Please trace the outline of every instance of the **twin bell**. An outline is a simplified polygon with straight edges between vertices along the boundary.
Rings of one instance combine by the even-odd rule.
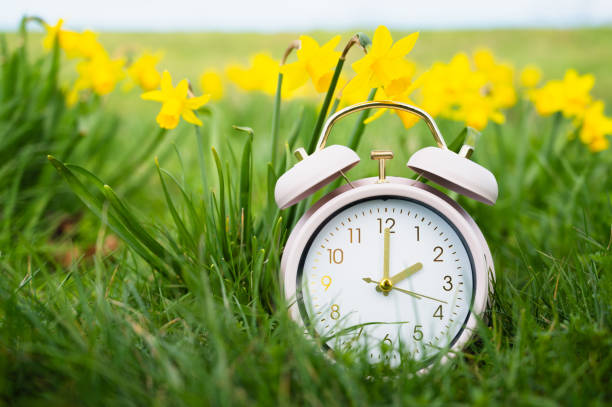
[[[275,199],[278,206],[282,209],[289,207],[305,199],[347,172],[360,162],[360,158],[355,151],[345,146],[339,145],[326,146],[327,139],[334,124],[342,118],[352,113],[366,109],[383,108],[405,111],[416,115],[425,121],[437,144],[437,147],[426,147],[415,152],[406,163],[408,167],[425,178],[443,187],[486,204],[493,205],[498,198],[498,184],[493,174],[485,168],[469,159],[473,147],[465,144],[459,153],[449,150],[444,139],[432,117],[424,111],[414,106],[394,101],[372,101],[349,106],[337,112],[326,121],[314,152],[309,156],[303,148],[296,150],[296,155],[300,160],[278,179],[275,188]],[[392,157],[392,152],[372,152],[372,158],[380,161],[379,179],[384,182],[384,160]]]

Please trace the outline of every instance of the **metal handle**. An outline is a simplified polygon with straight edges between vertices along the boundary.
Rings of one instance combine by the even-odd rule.
[[[408,112],[413,114],[424,120],[433,136],[438,146],[443,149],[448,149],[444,139],[432,117],[424,111],[414,106],[399,102],[391,101],[370,101],[349,106],[337,112],[327,119],[325,123],[315,151],[321,150],[325,147],[327,140],[333,126],[337,121],[346,116],[358,111],[375,108],[386,108]]]

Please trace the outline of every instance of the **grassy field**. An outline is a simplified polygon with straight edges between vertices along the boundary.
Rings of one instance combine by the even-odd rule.
[[[115,95],[79,109],[66,109],[59,86],[72,75],[69,60],[56,81],[52,55],[42,56],[38,35],[31,36],[28,62],[16,34],[9,34],[0,80],[0,211],[0,403],[10,405],[426,405],[609,405],[612,401],[612,186],[610,150],[592,155],[582,143],[568,138],[570,122],[536,115],[531,105],[521,102],[509,111],[507,125],[486,127],[473,157],[498,177],[501,198],[493,208],[456,196],[481,227],[492,250],[497,272],[494,303],[475,340],[452,363],[434,366],[429,372],[416,376],[412,365],[397,369],[367,363],[367,355],[346,352],[333,361],[289,319],[276,277],[284,242],[295,218],[275,207],[270,191],[278,172],[294,162],[288,154],[269,167],[272,97],[234,92],[212,104],[199,137],[185,122],[164,137],[162,143],[150,152],[146,147],[158,132],[154,119],[160,105],[140,100],[137,92]],[[566,31],[530,30],[455,32],[423,32],[412,57],[421,66],[484,46],[519,68],[530,62],[541,66],[546,78],[560,78],[568,67],[597,77],[593,95],[612,104],[611,28]],[[263,49],[278,57],[295,34],[100,34],[110,52],[132,49],[165,50],[161,67],[194,81],[205,67],[222,68],[227,61],[246,62],[249,54]],[[407,133],[396,116],[388,115],[369,125],[358,150],[363,162],[348,175],[353,179],[376,174],[376,166],[367,157],[370,148],[393,148],[396,156],[389,168],[390,175],[413,176],[404,166],[411,152],[431,142],[420,125]],[[297,134],[293,147],[308,144],[317,109],[316,102],[295,100],[283,105],[280,132],[283,144]],[[461,131],[462,124],[441,119],[440,127],[450,141]],[[346,142],[355,123],[353,118],[335,130],[336,143]],[[252,127],[254,136],[233,129],[231,125]],[[329,33],[312,33],[318,39],[328,38]],[[49,164],[47,153],[58,159]],[[158,155],[161,170],[153,164]]]

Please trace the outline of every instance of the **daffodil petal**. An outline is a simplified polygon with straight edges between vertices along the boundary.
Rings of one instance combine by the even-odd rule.
[[[391,48],[393,41],[390,32],[386,26],[382,25],[376,29],[373,39],[370,53],[374,55],[378,55],[387,53]]]
[[[164,99],[164,94],[162,91],[158,90],[153,90],[155,91],[144,92],[146,93],[141,94],[141,99],[146,100],[156,101],[159,102],[163,102],[165,98]]]
[[[320,48],[327,50],[332,51],[333,51],[339,43],[341,39],[341,35],[337,35],[331,39]]]
[[[191,109],[192,110],[197,109],[204,105],[209,101],[211,96],[210,94],[207,94],[202,96],[190,98],[186,100],[185,105],[187,109]]]
[[[185,110],[182,114],[182,118],[186,121],[190,123],[195,125],[200,126],[203,124],[202,122],[195,114],[192,110]]]
[[[161,91],[164,93],[168,93],[173,91],[172,80],[171,76],[167,70],[165,70],[162,75],[161,82],[160,81],[161,87]]]
[[[375,113],[363,121],[363,123],[367,125],[368,124],[376,120],[382,116],[386,111],[388,109],[378,109]]]
[[[186,98],[188,93],[189,84],[187,80],[183,78],[177,85],[175,89],[176,95],[180,98]]]
[[[391,49],[389,56],[392,57],[403,57],[409,53],[414,47],[419,36],[419,32],[415,32],[401,39],[395,43]]]
[[[281,71],[283,74],[283,88],[285,88],[289,91],[295,90],[303,86],[308,80],[308,74],[303,63],[300,61],[298,61],[293,63],[285,65],[281,67]]]

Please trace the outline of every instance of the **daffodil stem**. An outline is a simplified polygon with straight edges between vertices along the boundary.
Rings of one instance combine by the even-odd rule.
[[[276,163],[278,146],[278,139],[280,118],[281,98],[282,88],[283,74],[279,72],[278,77],[273,114],[272,119],[272,132],[271,155],[271,161],[274,165]]]
[[[204,155],[204,151],[203,140],[200,128],[200,126],[195,125],[195,133],[197,141],[198,149],[198,158],[201,175],[201,178],[203,190],[203,197],[208,193],[208,186],[207,182]]]
[[[132,159],[127,165],[122,168],[120,172],[115,175],[109,183],[111,185],[118,182],[117,181],[121,178],[126,176],[126,174],[131,176],[139,170],[144,161],[148,159],[153,153],[162,140],[167,131],[167,130],[160,127],[156,135],[151,141],[144,149],[140,149],[141,153],[136,159]],[[129,154],[128,160],[135,155],[135,151],[133,151],[134,154]],[[116,167],[120,169],[120,166]]]
[[[331,81],[320,112],[315,126],[312,133],[311,138],[310,144],[308,150],[311,155],[314,151],[319,135],[324,122],[326,120],[327,114],[328,109],[336,88],[338,80],[344,64],[345,60],[343,56],[341,56],[338,61]]]
[[[563,117],[561,112],[556,112],[553,117],[553,121],[551,131],[547,141],[545,153],[545,157],[549,157],[553,149],[554,144],[559,132],[560,127],[561,123]]]
[[[365,124],[364,122],[367,118],[369,116],[370,110],[363,110],[359,115],[348,144],[349,148],[356,150],[358,147],[363,134],[365,129]],[[371,89],[367,100],[370,101],[374,99],[377,89]]]
[[[336,112],[338,108],[340,102],[340,98],[336,98],[330,110],[329,111],[328,118]]]

